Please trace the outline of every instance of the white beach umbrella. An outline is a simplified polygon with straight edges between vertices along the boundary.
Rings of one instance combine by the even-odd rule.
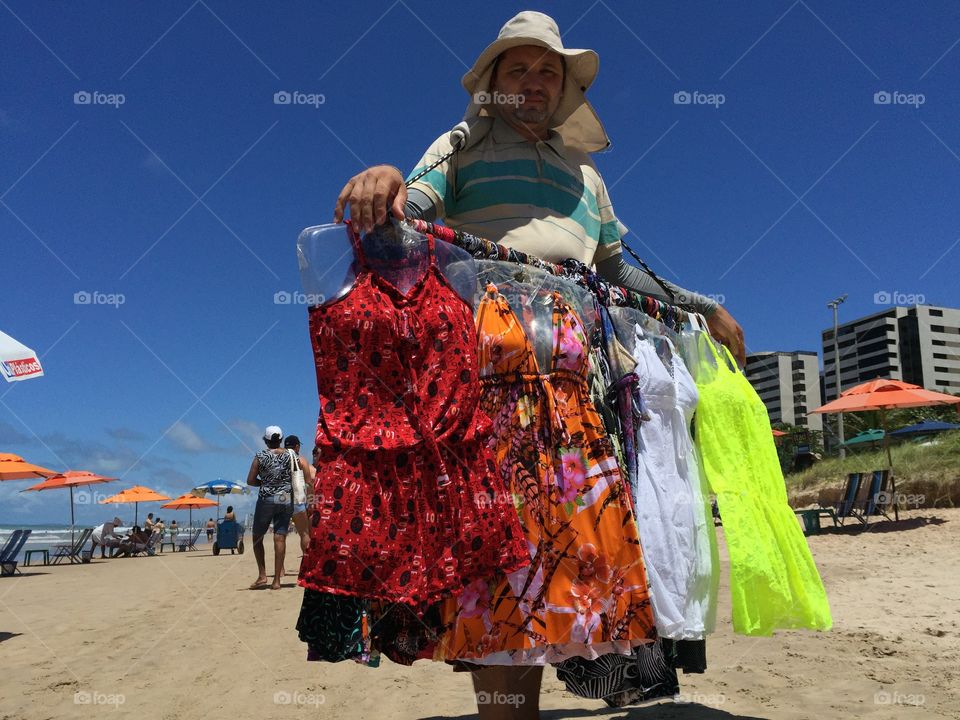
[[[34,351],[3,332],[0,332],[0,373],[7,382],[13,382],[42,376],[44,373],[38,358]]]

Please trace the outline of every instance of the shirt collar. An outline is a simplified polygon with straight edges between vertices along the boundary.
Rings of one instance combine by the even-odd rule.
[[[494,117],[491,130],[491,136],[496,143],[508,144],[521,143],[530,143],[531,141],[526,138],[499,117]],[[551,128],[549,138],[542,142],[550,147],[560,156],[564,156],[565,146],[562,137],[559,133]]]

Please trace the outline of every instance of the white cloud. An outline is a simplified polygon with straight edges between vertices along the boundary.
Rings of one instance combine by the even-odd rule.
[[[187,424],[181,421],[177,421],[170,428],[166,436],[176,447],[186,452],[195,453],[202,453],[216,450],[218,449],[202,438]]]
[[[243,442],[242,454],[246,455],[254,453],[263,447],[263,442],[262,438],[263,428],[256,423],[250,420],[239,418],[229,420],[226,424],[237,433]]]

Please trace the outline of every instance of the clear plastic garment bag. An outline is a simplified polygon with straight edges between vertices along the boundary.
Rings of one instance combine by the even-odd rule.
[[[542,371],[546,372],[550,366],[555,347],[554,307],[558,296],[579,317],[588,338],[596,320],[592,295],[585,289],[566,279],[532,267],[505,261],[476,259],[478,300],[486,293],[498,293],[506,299],[535,350],[537,362]]]
[[[333,301],[346,295],[353,286],[357,270],[355,254],[350,238],[351,228],[346,224],[326,224],[307,228],[301,232],[297,242],[297,254],[304,295],[300,297],[289,293],[278,293],[278,298],[288,298],[289,302],[311,306]],[[389,225],[379,227],[361,237],[361,247],[371,268],[403,293],[408,293],[426,272],[429,264],[429,254],[426,236],[392,220]],[[477,271],[472,257],[465,251],[449,243],[436,241],[435,254],[438,268],[458,294],[473,306],[477,287]]]

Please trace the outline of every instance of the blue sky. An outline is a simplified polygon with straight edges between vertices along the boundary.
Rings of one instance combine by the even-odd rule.
[[[0,388],[0,447],[57,469],[87,469],[122,476],[109,490],[143,483],[172,495],[218,476],[242,481],[263,425],[274,423],[310,442],[318,409],[304,307],[274,304],[274,293],[299,289],[294,244],[300,228],[329,221],[335,197],[345,180],[367,165],[388,162],[409,170],[432,140],[459,120],[467,99],[458,80],[506,19],[521,9],[542,9],[557,18],[567,46],[597,48],[602,70],[589,95],[614,141],[611,151],[595,156],[619,216],[635,233],[629,239],[651,266],[691,289],[719,295],[744,327],[749,350],[818,349],[820,331],[832,321],[824,303],[845,291],[842,319],[877,312],[876,293],[920,294],[927,303],[957,306],[960,259],[960,85],[960,7],[954,3],[828,3],[821,0],[725,3],[541,3],[357,2],[349,5],[204,1],[141,3],[3,1],[0,6],[0,200],[1,329],[39,351],[47,376]],[[65,493],[19,494],[25,482],[0,485],[0,522],[59,521],[68,516]],[[273,94],[285,90],[324,95],[317,107],[273,104]],[[76,304],[76,292],[122,294],[123,305]],[[675,104],[676,92],[724,96],[721,104]],[[78,506],[79,522],[99,522],[112,512],[89,504]],[[75,104],[75,93],[96,91],[100,102]],[[876,104],[877,92],[900,93],[890,104]]]

